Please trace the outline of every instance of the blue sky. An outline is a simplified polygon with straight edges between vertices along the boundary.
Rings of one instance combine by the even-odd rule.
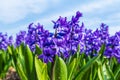
[[[72,15],[75,15],[76,11],[79,11],[83,13],[83,16],[80,21],[85,23],[85,27],[87,28],[94,29],[99,28],[100,23],[105,23],[110,26],[109,27],[110,34],[114,34],[116,31],[120,31],[120,9],[119,3],[120,5],[120,0],[1,0],[0,3],[0,32],[4,32],[3,33],[7,32],[9,36],[10,35],[14,35],[21,30],[27,30],[28,25],[32,22],[37,23],[39,22],[40,23],[47,29],[51,31],[52,31],[53,22],[52,24],[51,20],[58,20],[56,19],[60,17],[59,16],[71,18]]]

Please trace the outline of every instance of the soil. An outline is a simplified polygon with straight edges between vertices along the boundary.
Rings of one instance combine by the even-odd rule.
[[[12,67],[11,66],[6,74],[6,77],[2,80],[20,80],[20,79],[17,73],[16,74],[16,70]]]

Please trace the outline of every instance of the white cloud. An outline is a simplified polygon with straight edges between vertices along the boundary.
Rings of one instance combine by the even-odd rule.
[[[9,23],[17,21],[24,18],[27,14],[31,12],[32,13],[36,13],[37,10],[41,12],[45,9],[39,8],[38,7],[38,6],[41,2],[43,7],[43,5],[46,5],[45,1],[41,0],[33,0],[35,1],[31,0],[16,0],[18,1],[14,0],[2,0],[0,4],[0,10],[1,12],[0,17],[0,21],[7,23]],[[39,10],[40,9],[42,10]]]
[[[120,1],[118,0],[101,0],[97,1],[99,0],[93,2],[80,6],[76,7],[79,8],[81,8],[79,9],[83,12],[89,13],[87,12],[93,12],[96,11],[94,12],[99,11],[99,9],[109,8],[107,7],[113,5],[118,2]]]
[[[70,9],[66,10],[62,12],[62,11],[54,13],[55,14],[49,15],[47,16],[52,16],[52,19],[60,16],[64,16],[68,17],[74,15],[76,11],[81,11],[82,13],[91,13],[89,12],[96,13],[94,12],[101,10],[99,9],[103,10],[103,13],[106,8],[108,9],[109,6],[114,5],[116,5],[114,4],[120,2],[119,0],[100,0],[98,1],[94,1],[89,3],[85,3],[81,5],[73,6],[70,7]],[[90,14],[88,14],[88,15],[89,15]]]
[[[60,16],[67,17],[71,17],[69,16],[75,15],[75,12],[78,11],[78,10],[84,12],[82,13],[87,13],[92,12],[93,14],[96,10],[101,9],[103,9],[108,6],[109,6],[114,3],[117,3],[118,0],[109,0],[103,1],[105,0],[99,0],[101,1],[96,1],[84,4],[75,6],[72,6],[71,9],[66,10],[63,12],[59,11],[61,12],[55,12],[54,14],[50,14],[49,16],[49,14],[45,17],[41,19],[35,21],[35,22],[39,22],[43,24],[43,25],[46,24],[44,25],[49,24],[51,23],[51,20],[55,20]],[[95,17],[91,19],[87,19],[86,24],[87,22],[92,25],[93,25],[101,22],[102,20],[98,18],[95,18],[96,16]],[[60,1],[58,0],[52,0],[54,1]],[[59,2],[55,2],[57,3]]]
[[[49,21],[55,19],[56,19],[60,16],[67,17],[71,17],[69,16],[75,15],[76,11],[80,11],[84,13],[91,13],[89,12],[95,13],[97,10],[107,8],[105,7],[109,6],[114,3],[116,3],[120,0],[107,0],[103,1],[105,0],[99,0],[101,1],[96,1],[84,4],[75,6],[71,6],[71,8],[62,12],[63,11],[57,12],[53,13],[55,14],[48,15],[42,19],[36,21],[45,21],[45,20]],[[98,20],[100,18],[96,18],[96,15],[94,18]]]
[[[49,4],[50,1],[46,0],[18,0],[19,1],[15,2],[17,0],[2,0],[2,2],[0,4],[0,11],[3,10],[0,16],[0,21],[7,22],[8,22],[8,23],[17,21],[23,19],[27,14],[32,13],[40,13],[44,11],[47,7],[50,7],[46,4]],[[98,0],[100,1],[96,1],[87,3],[80,5],[75,6],[71,6],[71,8],[62,12],[60,11],[61,12],[56,12],[53,14],[49,14],[45,17],[35,21],[33,22],[39,22],[44,25],[47,29],[52,30],[51,24],[52,24],[51,20],[55,20],[56,19],[60,16],[67,17],[69,17],[76,14],[74,13],[79,10],[79,11],[83,11],[82,12],[87,14],[88,15],[92,14],[100,10],[103,10],[104,13],[105,8],[109,8],[109,6],[114,5],[116,4],[114,3],[118,3],[119,0]],[[104,22],[104,21],[98,18],[95,18],[97,16],[93,16],[95,17],[93,18],[88,19],[87,17],[86,25],[100,25],[98,24],[96,23]],[[22,24],[19,28],[18,27],[16,31],[16,29],[10,30],[7,32],[17,33],[19,30],[26,29],[26,25],[27,27],[29,23],[27,24],[26,24],[22,26]],[[111,25],[110,29],[110,33],[114,33],[118,27],[119,31],[120,30],[119,25],[115,30]],[[51,0],[53,3],[58,4],[59,2],[59,0]],[[46,25],[50,25],[51,26],[46,26]],[[107,22],[111,22],[110,20]],[[97,28],[100,26],[96,26]],[[84,15],[83,19],[85,17]],[[7,1],[9,2],[4,2]],[[113,31],[111,30],[114,29]],[[2,5],[2,9],[1,7]]]
[[[59,3],[61,1],[59,0],[50,0],[52,1],[46,0],[1,0],[0,3],[0,21],[6,23],[10,23],[18,21],[24,19],[28,14],[33,13],[39,13],[39,14],[41,13],[49,7],[54,4],[55,5]],[[117,0],[103,0],[99,1],[91,2],[89,3],[77,6],[72,6],[71,8],[73,9],[63,12],[64,13],[59,13],[57,14],[62,14],[64,16],[70,16],[74,14],[76,12],[74,11],[81,10],[83,12],[87,12],[94,11],[94,10],[102,8],[107,6],[113,3],[114,2],[119,1]]]
[[[74,6],[70,7],[73,8],[68,11],[65,11],[66,13],[70,15],[74,13],[72,12],[78,11],[78,10],[83,12],[84,13],[91,13],[89,12],[95,13],[95,12],[100,10],[101,9],[105,10],[103,9],[107,8],[108,10],[108,6],[115,5],[115,3],[116,3],[120,2],[119,0],[99,0],[95,1],[92,1],[88,3],[85,3],[81,5]],[[64,14],[64,13],[63,12],[63,14]]]
[[[35,13],[39,13],[40,14],[41,13],[48,8],[49,4],[48,6],[49,2],[49,0],[1,0],[0,3],[0,22],[6,23],[10,23],[18,21],[24,19],[28,14]],[[55,2],[55,4],[59,2],[57,1],[61,1],[59,0],[52,0],[50,1],[54,4]]]

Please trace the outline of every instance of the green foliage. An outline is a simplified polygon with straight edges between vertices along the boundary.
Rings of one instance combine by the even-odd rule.
[[[68,66],[68,80],[72,80],[74,71],[75,71],[76,63],[77,63],[77,59],[76,58],[74,59],[73,60]]]
[[[75,80],[78,80],[82,79],[82,78],[87,71],[89,71],[89,70],[91,67],[95,62],[95,60],[96,62],[99,57],[100,56],[98,56],[96,57],[95,57],[89,60],[86,64],[85,66],[84,64],[83,68],[82,66],[78,73],[75,77]]]
[[[29,80],[33,80],[34,78],[34,72],[33,74],[34,70],[34,66],[33,55],[31,51],[28,46],[28,44],[25,49],[24,57],[25,61],[25,64],[27,76],[29,79]]]
[[[54,63],[53,70],[53,80],[67,80],[67,67],[63,59],[57,56],[56,55],[55,65]]]
[[[42,54],[42,50],[40,49],[38,45],[36,45],[36,47],[35,54],[38,55]]]
[[[15,48],[14,46],[8,46],[8,48],[6,51],[2,50],[0,50],[0,78],[4,78],[9,67],[12,66],[15,68],[21,80],[120,80],[120,65],[116,59],[116,58],[113,57],[109,59],[105,57],[104,56],[103,54],[105,49],[105,45],[102,46],[100,52],[99,50],[99,55],[93,57],[89,56],[87,56],[83,53],[80,53],[80,46],[78,46],[78,50],[77,51],[74,55],[67,59],[63,59],[63,58],[57,56],[54,58],[54,62],[44,63],[42,60],[38,59],[38,55],[42,53],[42,50],[36,44],[36,51],[34,52],[31,51],[29,47],[30,46],[26,46],[22,43],[20,46]]]
[[[36,57],[35,58],[35,66],[37,75],[37,79],[40,80],[49,80],[48,74],[47,71],[47,64],[43,63],[41,60]]]
[[[0,78],[4,78],[6,74],[6,72],[7,72],[9,67],[10,67],[12,60],[9,55],[6,51],[0,50]]]

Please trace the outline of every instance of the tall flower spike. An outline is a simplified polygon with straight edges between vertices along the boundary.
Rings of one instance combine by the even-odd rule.
[[[0,49],[6,50],[8,46],[12,44],[13,41],[12,36],[8,37],[7,34],[4,34],[0,33]]]
[[[16,41],[15,45],[18,46],[22,43],[25,43],[26,31],[20,31],[19,34],[16,35]]]

